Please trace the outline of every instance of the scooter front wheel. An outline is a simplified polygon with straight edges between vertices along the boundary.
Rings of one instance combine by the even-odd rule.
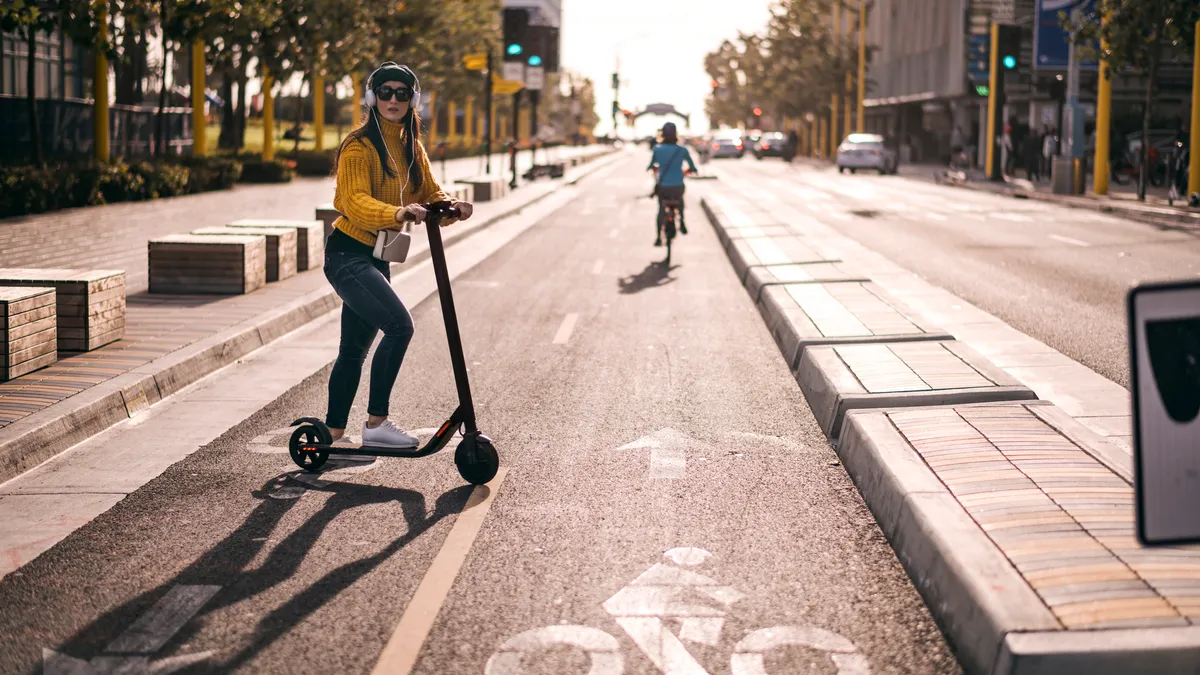
[[[319,450],[310,450],[306,449],[314,446],[319,443],[330,444],[332,440],[325,437],[317,427],[309,424],[305,424],[297,428],[291,436],[289,443],[289,453],[293,461],[302,469],[312,472],[318,471],[326,462],[328,458],[328,452]]]
[[[469,483],[475,485],[486,484],[495,477],[499,467],[499,459],[498,454],[491,440],[484,435],[476,433],[467,435],[457,446],[455,454],[455,463],[461,477]]]

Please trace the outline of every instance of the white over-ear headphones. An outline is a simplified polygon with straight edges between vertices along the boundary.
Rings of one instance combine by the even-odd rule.
[[[368,83],[367,90],[364,95],[364,104],[370,108],[376,107],[378,100],[374,90],[374,78],[379,68],[368,77]],[[414,84],[412,97],[409,102],[411,109],[419,113],[421,94],[419,80],[415,80]]]

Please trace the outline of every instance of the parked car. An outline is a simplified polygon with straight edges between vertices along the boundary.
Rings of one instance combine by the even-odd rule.
[[[782,157],[785,149],[787,140],[785,135],[781,132],[766,132],[761,137],[753,146],[754,154],[756,158],[760,160],[766,157]]]
[[[885,146],[884,139],[881,135],[853,133],[847,136],[837,149],[837,166],[840,174],[848,169],[852,174],[861,169],[875,169],[881,174],[895,174],[898,167],[898,160],[896,152]]]
[[[712,137],[711,147],[711,158],[732,157],[742,158],[745,153],[745,142],[740,132],[736,130],[720,131],[714,133]]]

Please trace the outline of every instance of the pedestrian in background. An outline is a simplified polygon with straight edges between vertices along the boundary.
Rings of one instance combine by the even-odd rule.
[[[1052,160],[1057,148],[1056,130],[1048,125],[1043,125],[1042,150],[1042,174],[1049,178],[1052,177]]]
[[[793,129],[788,132],[784,150],[784,160],[790,164],[793,160],[797,152],[798,142],[798,136],[795,130]]]
[[[1022,143],[1022,159],[1027,172],[1027,178],[1033,182],[1037,182],[1041,180],[1041,170],[1040,172],[1041,161],[1042,139],[1033,129],[1029,134],[1027,134]]]

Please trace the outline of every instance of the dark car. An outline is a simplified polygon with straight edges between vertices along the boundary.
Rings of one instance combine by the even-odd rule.
[[[760,160],[766,157],[783,157],[787,141],[786,136],[781,132],[765,132],[753,146],[753,151],[756,158]]]

